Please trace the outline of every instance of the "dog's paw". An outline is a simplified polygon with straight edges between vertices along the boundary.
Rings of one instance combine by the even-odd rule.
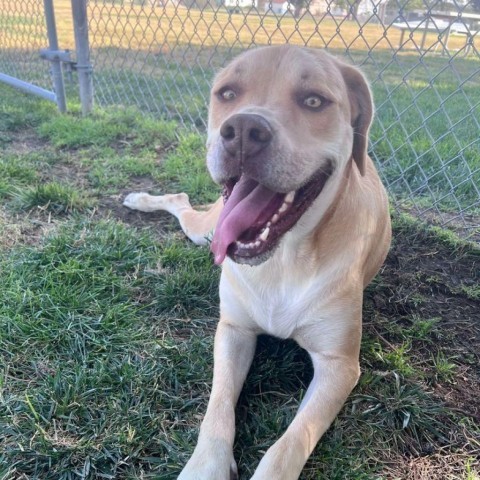
[[[230,461],[221,454],[220,457],[212,458],[199,458],[194,454],[180,474],[177,480],[238,480],[238,469],[235,461],[232,456]]]
[[[152,211],[149,205],[149,201],[150,195],[146,193],[140,192],[131,193],[126,196],[123,202],[123,205],[128,208],[133,210],[137,210],[141,211],[146,212]]]
[[[207,468],[199,468],[194,471],[182,471],[180,475],[177,480],[238,480],[238,472],[237,467],[235,462],[230,469],[228,473],[215,470],[211,470]]]

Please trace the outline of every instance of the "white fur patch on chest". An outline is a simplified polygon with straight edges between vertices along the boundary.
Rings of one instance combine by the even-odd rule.
[[[287,338],[292,337],[294,332],[298,327],[299,322],[305,317],[305,302],[298,301],[298,294],[294,289],[290,289],[287,294],[287,289],[280,289],[276,288],[266,292],[265,291],[247,306],[250,314],[260,329],[266,333],[281,338]]]
[[[311,275],[301,275],[301,271],[290,268],[288,274],[275,268],[258,270],[258,267],[236,266],[230,272],[234,285],[229,284],[229,293],[233,295],[243,308],[243,312],[238,311],[238,317],[234,320],[240,324],[246,321],[239,317],[246,312],[257,328],[263,332],[281,338],[292,338],[297,329],[313,321],[319,321],[318,314],[324,298],[322,294],[325,290],[331,277],[328,271]]]

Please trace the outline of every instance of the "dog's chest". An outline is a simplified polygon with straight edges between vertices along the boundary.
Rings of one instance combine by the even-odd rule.
[[[239,316],[247,314],[250,320],[254,322],[255,327],[268,334],[282,338],[290,338],[294,336],[296,329],[311,321],[321,302],[322,279],[318,276],[312,278],[296,275],[247,275],[238,275],[236,281],[232,284],[234,296],[239,300],[243,308],[238,312]],[[238,318],[238,322],[244,322],[243,318]]]
[[[295,331],[305,320],[306,311],[308,310],[306,303],[301,301],[295,289],[286,290],[277,288],[273,291],[265,292],[265,289],[260,296],[256,297],[255,301],[249,302],[249,313],[259,328],[264,332],[280,338],[289,338],[293,336]]]

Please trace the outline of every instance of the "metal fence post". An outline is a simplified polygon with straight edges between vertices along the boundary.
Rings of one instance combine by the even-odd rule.
[[[71,0],[75,39],[76,51],[76,69],[78,73],[80,98],[83,115],[88,115],[91,111],[93,107],[93,86],[92,67],[90,63],[90,54],[88,32],[87,7],[86,0]]]
[[[62,65],[59,58],[54,58],[51,62],[51,69],[57,104],[60,111],[65,113],[66,109],[66,98],[63,78]],[[49,49],[53,51],[58,51],[58,43],[54,11],[53,4],[53,0],[44,0],[45,15],[47,28],[47,32],[49,43]]]

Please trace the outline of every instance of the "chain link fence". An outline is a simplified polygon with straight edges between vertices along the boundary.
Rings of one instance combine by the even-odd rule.
[[[480,215],[480,1],[373,0],[247,0],[125,0],[90,0],[87,4],[87,12],[96,101],[99,105],[135,105],[143,111],[179,122],[183,126],[201,133],[205,131],[209,85],[215,72],[240,51],[254,46],[289,43],[328,49],[332,53],[360,66],[371,81],[377,112],[371,135],[371,153],[397,207],[442,225],[453,225],[471,234],[479,233]],[[15,21],[26,17],[25,7],[41,9],[37,2],[22,0],[0,0],[0,28],[8,27],[0,38],[0,70],[15,62],[29,66],[18,75],[37,78],[44,69],[33,54],[41,41],[39,34],[29,26],[22,26],[17,38],[8,33]],[[55,0],[55,7],[59,21],[59,42],[63,48],[74,48],[71,21],[67,20],[69,0]],[[34,15],[38,24],[41,11]]]
[[[10,79],[24,80],[33,85],[48,92],[53,88],[48,64],[39,57],[39,50],[48,46],[48,40],[43,3],[34,0],[18,2],[1,0],[0,5],[0,74],[4,76],[3,81]]]

